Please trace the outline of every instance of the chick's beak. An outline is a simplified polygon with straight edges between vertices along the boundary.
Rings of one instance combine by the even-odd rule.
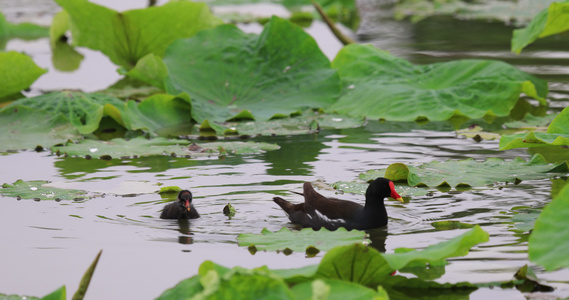
[[[185,200],[185,204],[184,205],[186,208],[188,212],[192,209],[191,208],[190,201],[189,200]]]

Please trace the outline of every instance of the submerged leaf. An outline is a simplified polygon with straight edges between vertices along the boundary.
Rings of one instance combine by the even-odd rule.
[[[548,164],[541,155],[536,154],[528,161],[519,158],[509,161],[505,161],[499,158],[489,158],[484,161],[477,161],[473,159],[459,160],[461,161],[452,160],[441,162],[435,161],[417,166],[411,166],[405,165],[409,170],[407,181],[410,186],[439,186],[462,187],[470,186],[475,187],[480,187],[499,182],[515,182],[520,180],[538,179],[552,177],[555,175],[549,173],[565,173],[569,171],[569,164],[565,162],[557,164]],[[373,170],[360,174],[360,178],[367,181],[370,181],[378,177],[384,177],[385,173],[384,169],[380,170]]]
[[[253,118],[258,121],[285,116],[310,108],[320,108],[330,106],[335,100],[341,88],[337,72],[330,68],[330,62],[320,50],[313,38],[297,26],[282,19],[273,16],[260,35],[246,34],[233,25],[222,25],[214,29],[202,31],[192,38],[176,41],[168,48],[164,57],[164,62],[168,69],[168,75],[166,87],[169,93],[187,92],[192,98],[192,116],[199,124],[208,119],[211,122],[222,122],[234,119]]]
[[[15,94],[27,88],[38,78],[43,74],[46,73],[46,70],[38,67],[30,57],[24,54],[12,51],[7,52],[0,52],[0,103],[3,98]],[[14,100],[12,99],[3,99],[6,100]]]
[[[193,144],[187,140],[171,140],[159,137],[152,139],[148,139],[140,137],[129,140],[118,138],[107,141],[85,140],[76,144],[72,143],[68,143],[64,146],[58,146],[52,147],[52,152],[56,152],[73,156],[81,156],[97,158],[108,158],[106,159],[140,156],[168,155],[179,156],[189,156],[191,157],[204,156],[218,157],[220,146],[224,147],[226,151],[233,154],[258,153],[264,151],[275,150],[279,148],[276,144],[248,142],[218,142],[204,143],[199,145]]]
[[[344,90],[338,101],[326,110],[354,116],[365,116],[371,119],[382,119],[396,121],[413,121],[426,118],[433,121],[449,119],[454,116],[461,116],[471,118],[481,118],[486,115],[495,116],[507,116],[517,103],[522,92],[545,104],[548,91],[546,82],[501,61],[479,60],[462,60],[426,65],[413,65],[408,61],[391,55],[370,45],[350,44],[341,50],[332,63],[333,68],[337,69],[342,79]]]
[[[300,231],[292,231],[284,226],[279,232],[272,232],[265,228],[260,234],[247,234],[241,233],[238,237],[238,242],[239,246],[244,246],[255,245],[258,249],[271,251],[278,250],[282,250],[286,248],[299,252],[304,252],[308,246],[313,246],[322,251],[326,251],[336,246],[362,242],[366,241],[365,236],[365,232],[356,230],[347,231],[345,228],[340,228],[335,231],[330,231],[324,228],[320,229],[319,231],[315,231],[311,228],[305,228]]]
[[[87,192],[80,190],[62,189],[44,186],[50,182],[41,180],[37,181],[25,181],[19,180],[11,184],[4,183],[0,190],[0,194],[10,197],[15,197],[23,199],[46,200],[78,200],[88,198]]]
[[[77,140],[82,137],[77,130],[70,124],[68,119],[60,113],[56,114],[52,114],[42,110],[17,105],[0,110],[0,140],[0,152],[11,150],[33,149],[39,146],[43,148],[48,148],[56,144],[63,143],[69,140]]]
[[[188,1],[171,1],[162,6],[131,10],[124,12],[117,12],[108,8],[82,0],[55,0],[69,15],[73,39],[73,43],[78,46],[84,46],[95,50],[99,50],[109,57],[114,63],[129,69],[133,67],[139,59],[150,53],[162,56],[168,45],[176,39],[190,37],[200,30],[213,27],[221,23],[219,19],[213,16],[209,10],[207,4]]]
[[[569,185],[565,185],[553,201],[545,207],[535,223],[534,229],[529,239],[529,257],[531,261],[546,268],[549,271],[564,267],[569,267],[569,252],[565,250],[569,249],[569,221],[567,217],[569,214]]]

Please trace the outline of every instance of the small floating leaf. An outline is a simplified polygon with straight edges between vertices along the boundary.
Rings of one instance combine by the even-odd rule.
[[[168,187],[164,187],[160,188],[159,192],[157,193],[162,194],[176,194],[183,190],[181,188],[177,186],[166,186]]]
[[[336,246],[357,243],[362,243],[365,239],[365,232],[356,230],[348,231],[344,228],[340,228],[335,231],[328,231],[325,227],[316,232],[311,228],[305,228],[300,231],[292,231],[284,226],[279,232],[272,232],[265,228],[260,234],[240,234],[237,239],[239,246],[246,246],[254,244],[258,249],[271,251],[289,249],[299,252],[304,252],[308,246],[313,246],[323,251],[326,251]]]
[[[229,203],[223,208],[223,212],[226,216],[231,217],[233,217],[235,215],[236,211],[234,207]]]
[[[50,182],[46,181],[25,181],[19,180],[12,184],[3,184],[0,190],[0,194],[10,197],[18,197],[22,199],[57,200],[74,200],[80,198],[88,198],[87,192],[79,190],[62,189],[44,186]]]
[[[474,225],[460,222],[461,221],[454,221],[451,220],[447,221],[439,221],[433,222],[430,224],[438,230],[444,230],[461,229],[465,229],[474,227]]]

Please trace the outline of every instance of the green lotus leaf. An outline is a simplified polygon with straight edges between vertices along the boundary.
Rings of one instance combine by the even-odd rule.
[[[157,94],[145,99],[139,103],[130,99],[126,104],[125,110],[122,116],[126,128],[133,130],[144,129],[155,135],[166,136],[177,136],[189,133],[194,125],[191,118],[191,108],[189,96],[183,94],[176,96],[165,94]]]
[[[533,231],[529,239],[529,257],[531,261],[546,268],[548,270],[553,270],[564,267],[569,267],[569,254],[566,250],[569,245],[569,220],[566,218],[569,213],[569,185],[566,185],[553,200],[545,207],[535,223]]]
[[[253,118],[257,121],[263,121],[276,117],[282,117],[312,108],[320,108],[329,106],[335,101],[340,89],[338,73],[330,68],[330,62],[318,47],[313,38],[296,25],[274,16],[266,25],[261,35],[247,34],[232,25],[223,25],[211,30],[202,31],[192,38],[177,40],[170,45],[164,57],[164,62],[168,70],[166,89],[171,94],[185,92],[192,97],[192,116],[199,124],[207,120],[218,123],[239,118]]]
[[[505,135],[501,137],[499,146],[500,150],[504,150],[516,148],[534,147],[553,146],[569,146],[569,107],[567,107],[558,115],[557,115],[549,125],[546,132],[538,132],[520,133],[509,135]]]
[[[76,143],[68,143],[64,146],[55,146],[51,149],[53,153],[66,154],[70,156],[80,156],[106,159],[132,157],[137,156],[146,156],[165,155],[197,157],[217,157],[220,153],[221,147],[227,153],[235,154],[256,153],[263,151],[275,150],[279,148],[278,145],[265,143],[245,142],[215,142],[199,144],[193,144],[187,140],[171,140],[160,137],[152,139],[148,139],[140,137],[129,140],[118,138],[108,141],[86,140]]]
[[[376,300],[389,299],[387,293],[379,286],[377,291],[354,283],[340,280],[326,279],[323,280],[319,279],[313,281],[310,281],[295,285],[291,290],[296,295],[297,299],[323,299],[334,300],[357,299],[371,299]]]
[[[365,122],[364,117],[353,117],[334,114],[326,114],[318,113],[308,110],[297,116],[292,117],[280,118],[264,121],[246,122],[248,121],[236,122],[227,122],[223,125],[236,130],[239,134],[246,135],[286,135],[305,134],[317,131],[321,129],[339,129],[361,127]]]
[[[168,45],[176,39],[190,37],[200,30],[213,27],[222,23],[219,19],[213,16],[206,3],[196,3],[188,1],[171,1],[162,6],[118,12],[96,4],[91,3],[86,0],[55,0],[69,15],[70,26],[74,45],[87,47],[95,50],[99,50],[109,57],[113,63],[129,69],[133,67],[139,59],[150,53],[162,56]],[[55,30],[56,33],[61,34],[61,30]]]
[[[511,51],[519,54],[522,50],[524,48],[539,38],[543,38],[552,35],[564,32],[569,30],[569,23],[566,21],[569,16],[569,1],[568,0],[551,3],[548,8],[544,9],[536,15],[530,23],[524,28],[514,30],[511,43]]]
[[[383,254],[372,248],[366,247],[360,244],[356,244],[348,246],[337,247],[329,251],[323,258],[318,268],[317,275],[330,279],[339,279],[359,283],[366,286],[374,287],[379,284],[395,270],[413,266],[423,265],[432,262],[439,262],[447,258],[466,255],[471,247],[477,244],[488,241],[489,237],[488,233],[483,230],[478,226],[475,227],[456,237],[450,240],[433,245],[417,252],[407,248],[403,253]]]
[[[125,73],[128,77],[142,81],[154,86],[164,91],[166,90],[165,81],[168,75],[168,71],[166,66],[160,57],[152,53],[150,53],[139,60],[136,64],[134,68]]]
[[[556,176],[550,173],[567,173],[569,170],[569,165],[567,161],[557,164],[548,164],[540,154],[536,154],[528,161],[518,158],[508,161],[498,158],[489,158],[482,162],[473,159],[459,160],[452,160],[441,162],[435,161],[417,166],[405,165],[409,170],[409,174],[407,180],[409,186],[427,186],[432,187],[437,186],[460,187],[481,187],[500,182],[515,182],[519,180],[541,179]],[[371,181],[378,177],[384,177],[385,173],[385,169],[380,170],[373,170],[360,174],[360,178],[367,181]]]
[[[3,196],[14,197],[18,197],[22,199],[51,200],[73,200],[89,198],[86,191],[79,190],[62,189],[44,186],[50,182],[41,180],[37,181],[26,181],[18,180],[12,184],[4,183],[0,192]]]
[[[11,106],[11,107],[0,110],[0,126],[3,130],[0,133],[0,152],[4,152],[8,150],[16,150],[40,148],[48,148],[56,144],[63,143],[69,140],[77,140],[82,137],[74,127],[70,124],[68,119],[60,113],[55,115],[42,110],[21,106]]]
[[[282,250],[287,248],[297,252],[305,252],[308,246],[313,246],[322,251],[326,251],[336,246],[357,243],[361,243],[368,240],[365,239],[365,232],[356,230],[347,231],[344,227],[334,231],[330,231],[324,228],[320,229],[319,231],[315,231],[311,228],[304,228],[299,231],[292,231],[284,226],[279,232],[272,232],[265,228],[261,232],[261,234],[247,234],[241,233],[237,238],[239,246],[246,246],[255,245],[256,249],[269,251]]]
[[[0,86],[0,102],[3,102],[7,100],[13,100],[6,97],[15,94],[27,88],[38,78],[47,71],[37,66],[29,56],[17,52],[11,51],[9,52],[0,52],[0,82],[2,83]]]
[[[338,70],[344,86],[344,90],[338,101],[325,111],[356,116],[365,116],[371,119],[382,119],[394,121],[413,121],[426,118],[432,121],[448,120],[456,115],[475,119],[487,116],[507,116],[517,103],[521,93],[525,93],[545,105],[548,91],[546,82],[501,61],[481,60],[462,60],[426,65],[414,65],[406,60],[395,57],[370,45],[351,44],[341,49],[332,63],[332,67]]]
[[[68,118],[70,122],[80,133],[85,134],[92,133],[98,128],[102,118],[105,116],[109,116],[124,127],[121,115],[124,108],[124,102],[116,98],[96,93],[87,93],[67,91],[46,94],[30,98],[19,99],[8,106],[8,108],[18,105],[41,109],[54,115],[61,113]]]
[[[204,290],[200,282],[201,277],[198,274],[192,277],[181,281],[175,286],[163,292],[160,296],[155,299],[158,300],[173,300],[184,299],[190,297],[191,295],[195,295]]]

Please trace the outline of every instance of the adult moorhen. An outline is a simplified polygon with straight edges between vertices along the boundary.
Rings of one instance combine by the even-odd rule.
[[[178,195],[178,201],[173,202],[165,206],[160,216],[161,219],[195,219],[201,217],[197,211],[192,204],[192,193],[188,190],[182,190]]]
[[[305,182],[303,186],[303,195],[306,202],[298,204],[293,204],[279,197],[272,198],[285,212],[288,216],[291,222],[307,227],[312,227],[315,231],[322,227],[332,230],[343,227],[349,230],[354,229],[361,230],[382,227],[387,225],[388,219],[387,212],[384,203],[384,198],[389,196],[399,201],[403,202],[402,198],[395,190],[393,182],[387,179],[380,177],[371,182],[366,191],[366,197],[365,206],[349,201],[326,197],[316,192],[310,182]]]

